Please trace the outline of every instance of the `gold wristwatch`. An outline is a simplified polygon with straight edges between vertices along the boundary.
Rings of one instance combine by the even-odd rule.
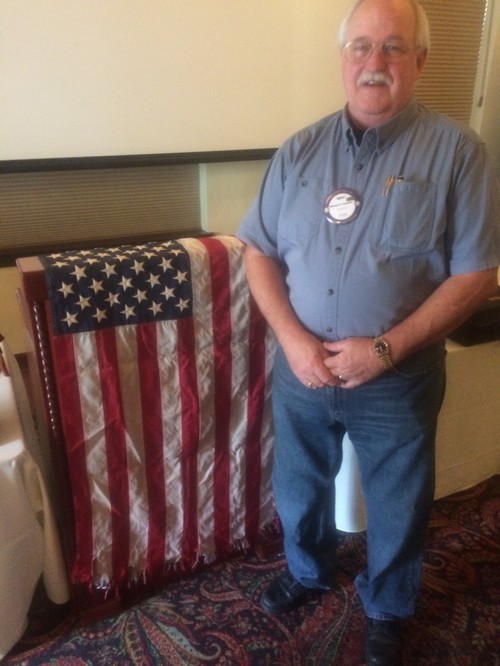
[[[384,365],[386,369],[394,369],[394,364],[390,354],[390,348],[388,343],[383,337],[379,336],[374,339],[374,350],[377,355],[380,359]]]

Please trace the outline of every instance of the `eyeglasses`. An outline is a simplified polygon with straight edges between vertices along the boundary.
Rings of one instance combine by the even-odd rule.
[[[345,56],[349,62],[357,64],[365,62],[370,58],[376,46],[377,46],[382,57],[388,61],[399,61],[403,59],[411,49],[406,46],[403,42],[393,40],[386,42],[374,42],[366,40],[354,40],[346,44],[343,48]]]

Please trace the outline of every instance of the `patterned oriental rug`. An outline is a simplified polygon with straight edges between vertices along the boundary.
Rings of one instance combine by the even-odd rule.
[[[34,615],[27,633],[11,653],[2,661],[2,666],[107,666],[112,665],[225,666],[358,666],[362,664],[364,614],[353,585],[353,579],[366,560],[364,534],[342,535],[339,553],[340,572],[337,588],[312,600],[296,611],[279,618],[267,616],[259,607],[260,596],[275,574],[286,565],[280,552],[262,559],[253,554],[242,556],[171,584],[162,591],[117,614],[83,625],[72,610],[52,629],[43,629],[51,614]],[[405,666],[499,666],[500,659],[500,475],[471,489],[435,502],[428,538],[423,582],[417,615],[405,624]]]

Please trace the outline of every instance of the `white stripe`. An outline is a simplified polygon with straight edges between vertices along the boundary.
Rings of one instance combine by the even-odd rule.
[[[271,399],[272,381],[272,372],[277,345],[275,336],[271,328],[267,326],[265,343],[266,345],[266,356],[265,367],[266,381],[265,390],[266,392],[261,437],[261,465],[260,524],[261,529],[272,523],[275,517],[275,507],[272,489],[272,483],[271,479],[272,469],[274,434]]]
[[[145,461],[139,373],[138,368],[137,337],[136,339],[137,326],[126,325],[115,328],[118,366],[117,371],[119,377],[123,410],[126,442],[130,532],[129,557],[129,565],[133,571],[141,572],[146,569],[147,560],[149,512],[145,468]]]
[[[94,555],[93,574],[94,578],[107,580],[112,570],[111,549],[112,534],[111,523],[111,511],[109,493],[105,438],[104,433],[105,428],[99,369],[97,361],[97,349],[94,332],[86,332],[73,336],[73,346],[77,370],[86,454],[86,462],[90,496],[92,520],[93,554]]]
[[[243,263],[243,244],[234,237],[224,237],[220,239],[228,251],[230,270],[232,338],[231,344],[232,356],[232,370],[230,440],[230,538],[233,543],[245,541],[246,497],[246,440],[248,425],[248,373],[249,369],[248,338],[250,318],[249,293],[245,277]]]
[[[163,435],[164,467],[166,498],[166,552],[165,557],[167,562],[180,560],[182,553],[183,517],[182,458],[181,406],[179,397],[180,393],[180,386],[177,361],[177,325],[175,321],[162,321],[157,324],[157,337],[163,421]]]
[[[198,387],[200,414],[200,443],[198,455],[198,482],[197,486],[198,498],[198,516],[200,556],[211,556],[215,552],[214,533],[215,528],[214,511],[214,494],[215,430],[214,407],[214,374],[212,312],[212,301],[209,256],[206,248],[198,239],[186,239],[181,242],[191,256],[191,276],[193,288],[193,310],[196,362],[198,377]]]

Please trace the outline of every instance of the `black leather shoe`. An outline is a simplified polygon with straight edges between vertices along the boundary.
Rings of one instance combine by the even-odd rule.
[[[396,620],[378,620],[367,617],[367,624],[365,640],[365,654],[366,666],[400,666],[402,654],[402,640],[401,623]]]
[[[268,613],[272,615],[277,615],[285,613],[294,609],[301,605],[312,591],[295,580],[288,570],[276,577],[264,592],[261,598],[261,607]]]

